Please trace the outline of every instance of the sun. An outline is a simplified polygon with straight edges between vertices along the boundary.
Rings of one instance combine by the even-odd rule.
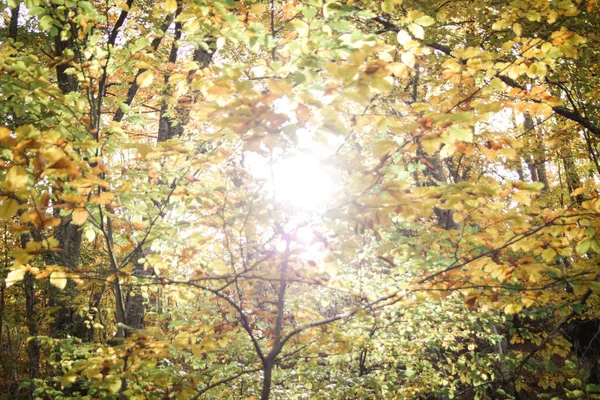
[[[276,202],[298,209],[307,210],[315,210],[326,204],[331,198],[335,190],[336,186],[332,176],[332,172],[323,160],[318,159],[316,156],[308,154],[298,154],[288,158],[284,158],[273,165],[273,190]]]
[[[327,203],[331,201],[333,195],[336,191],[338,186],[334,178],[334,168],[323,158],[314,153],[303,151],[287,156],[282,156],[275,160],[270,160],[255,153],[249,154],[246,158],[246,165],[255,177],[268,181],[265,186],[276,205],[297,211],[310,212],[318,212],[325,209]]]

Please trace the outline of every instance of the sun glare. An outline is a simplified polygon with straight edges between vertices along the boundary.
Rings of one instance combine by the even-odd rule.
[[[329,201],[335,191],[336,187],[332,169],[322,159],[311,153],[301,153],[269,163],[266,158],[253,153],[247,156],[246,161],[247,166],[254,176],[260,179],[266,179],[268,183],[267,187],[277,204],[294,209],[305,211],[317,211]]]
[[[306,155],[297,155],[290,158],[284,159],[276,163],[273,167],[273,188],[276,201],[296,208],[313,210],[327,202],[333,193],[335,185],[329,172],[323,163],[316,158]]]

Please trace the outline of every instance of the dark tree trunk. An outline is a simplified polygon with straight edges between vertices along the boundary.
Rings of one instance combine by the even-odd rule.
[[[66,74],[66,70],[72,65],[68,62],[62,62],[56,65],[57,80],[60,90],[65,94],[78,90],[78,82],[76,76]],[[69,49],[73,51],[73,53],[77,55],[78,51],[74,43],[74,38],[77,37],[77,29],[69,22],[68,13],[68,9],[64,14],[67,24],[69,24],[71,28],[71,37],[66,41],[61,40],[58,34],[55,38],[55,51],[56,57],[63,57],[65,50]]]
[[[14,39],[12,40],[16,42],[18,37],[18,22],[20,6],[22,4],[18,3],[16,7],[12,9],[11,10],[11,15],[9,29],[9,38]]]
[[[35,293],[35,280],[33,276],[28,273],[24,279],[24,286],[26,298],[26,317],[28,332],[30,339],[27,346],[28,362],[29,378],[32,380],[40,377],[40,347],[38,338],[39,334],[38,316],[37,314],[36,305],[37,301]],[[32,381],[29,390],[29,398],[34,399],[33,393],[35,386]]]
[[[268,400],[270,396],[270,392],[272,384],[272,375],[273,365],[270,363],[266,362],[264,365],[263,372],[263,382],[261,394],[261,400]]]
[[[137,81],[137,77],[147,70],[145,69],[140,69],[131,83],[127,92],[126,99],[123,104],[130,106],[133,102],[139,88]],[[112,121],[120,122],[123,118],[125,114],[122,108],[118,108],[115,113]],[[151,50],[156,51],[161,43],[162,42],[163,36],[158,37],[153,39],[151,43]],[[165,22],[161,28],[163,32],[166,32],[169,28],[174,18],[173,15],[167,17]]]
[[[138,329],[144,329],[145,307],[145,303],[140,285],[134,285],[130,290],[127,296],[125,305],[126,311],[126,324],[129,328]],[[138,262],[137,258],[141,257],[143,255],[140,251],[140,255],[132,261],[134,266],[133,272],[133,276],[141,280],[152,275],[151,271],[145,270],[143,263]],[[128,335],[129,331],[125,334]]]
[[[163,93],[163,100],[161,106],[159,121],[158,142],[166,141],[174,137],[179,136],[183,133],[183,122],[166,115],[169,107],[168,102],[170,88],[167,86]],[[181,38],[183,25],[181,22],[175,22],[175,32],[168,60],[169,65],[176,63],[178,56],[178,42]],[[176,17],[180,14],[182,7],[181,1],[179,1],[176,13]],[[165,73],[164,82],[167,85],[169,75]]]

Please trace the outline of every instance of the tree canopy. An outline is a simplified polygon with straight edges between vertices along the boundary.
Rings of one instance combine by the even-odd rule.
[[[600,18],[597,0],[346,0],[159,0],[9,0],[0,2],[0,248],[0,393],[9,399],[525,399],[600,398]]]

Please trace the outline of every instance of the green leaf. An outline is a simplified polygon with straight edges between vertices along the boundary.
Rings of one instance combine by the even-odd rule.
[[[50,16],[48,15],[46,15],[42,17],[39,22],[39,28],[43,31],[45,31],[49,29],[53,26],[54,19]]]
[[[394,4],[392,0],[384,0],[381,6],[383,12],[386,13],[390,14],[393,13],[394,9]]]
[[[586,385],[586,392],[597,393],[599,393],[600,391],[600,385],[594,384],[590,384]]]
[[[584,255],[589,249],[591,245],[592,241],[592,239],[585,239],[578,243],[578,245],[576,247],[576,251],[579,256]]]
[[[415,23],[421,26],[426,27],[433,25],[435,22],[435,21],[432,17],[425,15],[414,20],[414,24]]]
[[[451,139],[455,141],[473,142],[473,132],[472,128],[463,128],[453,125],[448,128],[448,132]]]
[[[302,13],[304,17],[308,20],[310,20],[314,18],[317,13],[318,10],[316,8],[310,7],[306,7],[302,9]]]

